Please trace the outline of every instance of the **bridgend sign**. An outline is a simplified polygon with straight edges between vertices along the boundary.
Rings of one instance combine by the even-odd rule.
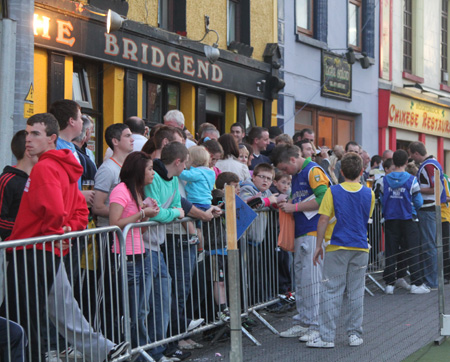
[[[183,47],[190,40],[184,39],[176,45],[162,39],[152,38],[146,35],[122,29],[114,33],[108,34],[104,23],[54,12],[36,7],[34,17],[34,31],[35,45],[101,61],[113,63],[120,66],[133,68],[139,71],[158,75],[243,94],[258,98],[264,98],[264,94],[257,89],[257,83],[267,79],[271,69],[262,70],[265,66],[259,68],[246,67],[239,63],[219,61],[211,65],[203,53]]]
[[[450,137],[450,109],[414,99],[391,94],[390,99],[388,118],[388,125],[391,127],[401,128],[406,130],[445,137]]]
[[[328,97],[351,101],[352,97],[352,68],[345,58],[330,52],[322,51],[322,68],[321,87],[322,85],[321,96]]]

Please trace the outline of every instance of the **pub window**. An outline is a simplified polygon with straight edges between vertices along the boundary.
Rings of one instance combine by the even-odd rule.
[[[303,33],[309,36],[313,36],[313,0],[296,0],[295,5],[296,26],[297,32]]]
[[[246,113],[245,128],[247,132],[253,127],[257,126],[256,120],[256,116],[254,106],[253,100],[249,99],[248,98],[246,104],[247,106]]]
[[[362,47],[362,28],[361,24],[362,16],[362,0],[349,0],[348,5],[348,44],[357,51],[361,51]]]
[[[408,73],[412,74],[412,0],[404,0],[403,23],[403,70]]]
[[[88,77],[87,72],[85,68],[81,66],[74,66],[73,77],[73,87],[72,91],[73,96],[73,100],[77,102],[81,107],[91,109],[93,108],[91,95]]]
[[[448,0],[442,0],[441,13],[441,83],[447,84],[448,80]]]
[[[208,90],[206,94],[206,114],[205,121],[214,125],[218,129],[220,133],[224,133],[223,125],[225,124],[224,119],[224,95],[220,93],[214,92]]]
[[[180,95],[179,86],[174,83],[169,83],[162,80],[148,78],[143,83],[143,113],[148,121],[154,123],[163,123],[163,116],[170,110],[179,109]]]
[[[163,29],[185,36],[187,35],[186,30],[186,0],[158,0],[158,26]]]
[[[231,42],[243,43],[249,45],[250,45],[250,4],[249,0],[227,0],[227,42],[228,46]]]

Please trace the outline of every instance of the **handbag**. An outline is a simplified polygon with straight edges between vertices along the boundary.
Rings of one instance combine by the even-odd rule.
[[[278,237],[278,246],[282,249],[286,251],[294,252],[295,230],[295,223],[294,218],[292,213],[286,213],[280,209],[279,212],[279,219],[280,231]]]

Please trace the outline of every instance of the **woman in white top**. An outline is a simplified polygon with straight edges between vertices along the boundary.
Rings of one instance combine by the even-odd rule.
[[[233,172],[239,176],[240,181],[244,181],[250,179],[250,175],[248,167],[244,164],[238,161],[239,153],[239,148],[236,139],[230,134],[223,134],[218,140],[221,145],[223,149],[223,156],[221,160],[217,161],[216,166],[222,172]]]

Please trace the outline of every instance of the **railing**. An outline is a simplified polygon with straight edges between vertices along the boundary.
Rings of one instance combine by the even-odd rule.
[[[5,293],[1,313],[9,327],[9,321],[15,321],[22,325],[29,342],[25,351],[29,361],[40,361],[49,356],[58,356],[63,360],[72,348],[78,361],[104,361],[113,346],[123,341],[130,342],[130,348],[116,360],[126,360],[138,355],[147,360],[158,360],[168,344],[215,327],[225,325],[229,318],[227,295],[228,279],[225,224],[222,217],[195,226],[196,221],[186,218],[169,224],[150,222],[131,224],[122,231],[116,227],[100,228],[59,235],[4,242],[0,243],[1,277]],[[240,240],[242,316],[252,313],[263,321],[256,310],[278,301],[277,223],[278,213],[267,209],[259,212],[259,217]],[[145,255],[127,251],[127,237],[144,244]],[[11,357],[11,331],[8,326],[8,339],[7,362]],[[59,251],[67,246],[71,251],[63,257]],[[196,226],[200,228],[198,240],[194,236]],[[243,330],[254,343],[259,344],[248,332]],[[201,244],[204,250],[198,253]]]

